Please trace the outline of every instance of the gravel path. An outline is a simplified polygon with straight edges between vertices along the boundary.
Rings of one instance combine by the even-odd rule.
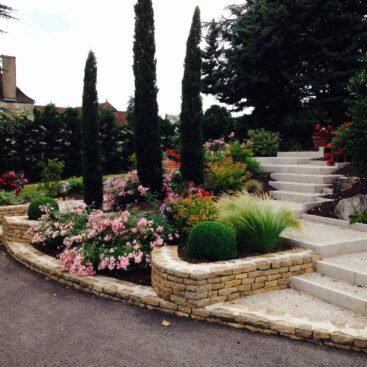
[[[367,232],[363,232],[339,227],[331,225],[309,221],[301,218],[301,228],[299,229],[287,228],[282,234],[284,237],[293,239],[299,241],[303,241],[318,245],[325,245],[350,241],[363,239],[367,239]]]
[[[293,341],[282,337],[270,336],[228,328],[204,322],[170,316],[159,312],[152,312],[119,302],[113,302],[67,288],[29,271],[5,255],[4,249],[0,247],[0,367],[67,367],[72,366],[105,367],[171,367],[264,366],[275,367],[279,366],[296,367],[322,366],[343,367],[347,366],[360,367],[367,365],[367,355],[333,349],[306,342]],[[171,326],[167,328],[160,326],[163,318],[171,322]]]
[[[254,305],[265,309],[266,310],[271,310],[302,315],[315,320],[348,323],[362,323],[367,324],[367,316],[363,316],[323,301],[319,299],[292,289],[287,289],[276,292],[270,292],[262,294],[241,298],[234,302],[237,303],[247,305]]]

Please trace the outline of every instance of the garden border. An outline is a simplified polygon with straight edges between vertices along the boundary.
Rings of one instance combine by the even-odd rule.
[[[242,305],[235,305],[230,302],[214,304],[206,307],[198,308],[192,308],[192,313],[188,313],[187,307],[160,298],[151,287],[139,285],[103,276],[87,276],[73,275],[66,272],[56,259],[41,252],[33,247],[29,242],[19,243],[3,238],[5,246],[10,255],[28,268],[62,284],[80,290],[111,300],[122,301],[152,310],[153,309],[183,317],[190,317],[197,320],[204,320],[250,331],[284,336],[296,340],[308,340],[343,349],[367,352],[367,326],[355,325],[344,325],[329,323],[326,328],[320,328],[320,321],[310,320],[300,315],[296,316],[292,314],[268,312],[261,312],[255,307],[246,307]],[[194,277],[201,277],[198,272]],[[14,222],[10,216],[10,222]],[[26,222],[22,217],[21,221]]]

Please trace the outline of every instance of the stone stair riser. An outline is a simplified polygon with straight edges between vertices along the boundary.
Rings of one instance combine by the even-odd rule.
[[[318,193],[322,194],[327,187],[328,189],[328,184],[311,184],[292,182],[275,181],[271,181],[270,180],[269,185],[279,190],[291,191],[309,193]]]
[[[276,173],[274,172],[270,174],[270,176],[273,180],[287,182],[294,182],[314,184],[330,184],[334,182],[338,177],[341,177],[338,175],[308,175],[304,174],[286,173]]]
[[[331,174],[335,171],[334,167],[315,166],[311,165],[281,165],[261,164],[260,168],[263,172],[268,173],[294,173],[298,174],[317,175],[327,175]]]

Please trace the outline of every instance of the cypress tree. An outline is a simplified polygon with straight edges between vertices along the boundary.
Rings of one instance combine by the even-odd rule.
[[[161,192],[162,186],[162,153],[160,143],[157,97],[156,76],[155,43],[154,32],[154,17],[152,4],[152,0],[138,0],[135,6],[135,34],[133,51],[134,55],[135,95],[134,102],[134,121],[135,147],[138,175],[142,185],[147,186],[154,192]]]
[[[103,199],[103,191],[102,174],[99,141],[99,131],[100,131],[98,115],[98,99],[96,87],[97,71],[96,59],[94,53],[90,51],[87,58],[85,67],[82,112],[82,166],[84,189],[84,200],[87,205],[91,205],[95,208],[101,208]]]
[[[181,173],[186,180],[194,181],[197,184],[203,184],[203,145],[202,130],[202,102],[200,94],[202,89],[201,80],[201,69],[202,65],[200,45],[201,37],[201,32],[200,9],[196,7],[194,14],[189,36],[187,42],[187,48],[184,66],[184,75],[182,83],[181,128],[181,144],[182,148],[181,169]]]

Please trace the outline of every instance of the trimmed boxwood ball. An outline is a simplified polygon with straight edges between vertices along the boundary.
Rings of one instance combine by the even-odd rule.
[[[189,258],[196,259],[221,260],[226,260],[234,258],[237,253],[236,239],[234,230],[226,225],[213,221],[209,221],[205,222],[202,222],[195,225],[189,235],[186,247],[187,254]]]
[[[44,213],[40,208],[41,206],[48,205],[55,211],[59,211],[59,206],[57,202],[53,199],[49,197],[42,197],[32,201],[28,208],[28,218],[31,220],[38,220]]]

